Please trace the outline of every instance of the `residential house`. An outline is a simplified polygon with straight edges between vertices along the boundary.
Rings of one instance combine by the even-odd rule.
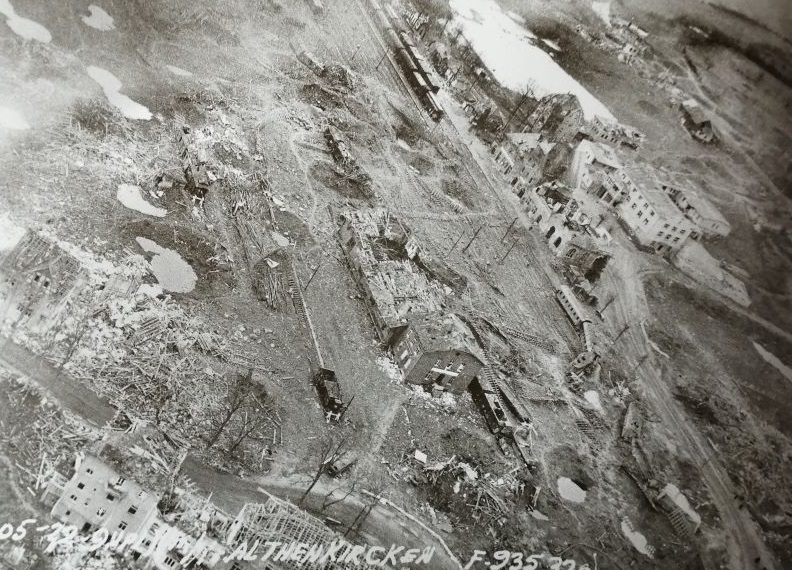
[[[548,140],[556,142],[573,142],[580,139],[585,123],[585,119],[582,107],[577,97],[572,94],[551,94],[542,98],[526,119],[521,130],[525,132],[541,132]]]
[[[75,298],[87,280],[78,260],[51,241],[32,231],[27,231],[17,244],[0,263],[0,320],[25,325],[33,331],[43,332],[53,327],[63,315],[69,301]]]
[[[726,237],[730,232],[731,226],[718,209],[709,201],[696,191],[685,188],[677,188],[669,187],[668,192],[670,197],[684,213],[705,235]]]
[[[710,117],[696,100],[691,98],[682,102],[681,107],[683,117],[682,122],[683,125],[695,139],[705,143],[712,143],[715,139],[715,134]]]
[[[618,209],[621,219],[633,234],[638,243],[655,251],[664,254],[679,250],[689,238],[697,238],[700,230],[680,209],[669,196],[669,191],[674,188],[669,176],[647,165],[630,165],[620,170],[616,179],[625,194],[624,201],[619,204]]]
[[[403,372],[407,383],[436,387],[455,394],[463,393],[484,364],[484,358],[481,349],[472,332],[460,317],[451,313],[435,313],[411,320],[409,329],[393,344],[392,349],[397,364]]]

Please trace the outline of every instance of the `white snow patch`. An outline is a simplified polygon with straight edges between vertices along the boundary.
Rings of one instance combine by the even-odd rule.
[[[9,250],[13,248],[18,243],[25,233],[25,229],[11,221],[7,214],[0,214],[0,251]]]
[[[186,77],[194,75],[190,72],[181,68],[171,65],[165,65],[166,69],[175,75]]]
[[[35,40],[44,43],[49,43],[52,38],[50,33],[47,28],[35,21],[17,15],[9,0],[0,0],[0,13],[7,17],[6,23],[12,31],[24,39]]]
[[[141,284],[138,289],[136,293],[140,295],[145,295],[152,298],[155,298],[159,295],[163,294],[163,289],[161,285],[155,284]]]
[[[278,245],[282,247],[286,247],[290,245],[290,241],[287,237],[280,233],[272,230],[271,234],[272,238]]]
[[[409,144],[401,138],[397,138],[396,143],[397,141],[397,145],[406,150],[411,150],[411,148]]]
[[[763,359],[774,367],[785,377],[792,382],[792,368],[783,363],[778,357],[768,351],[758,343],[753,342],[754,347]]]
[[[602,411],[602,407],[599,394],[596,390],[590,390],[583,394],[584,399],[588,402],[595,408],[600,411]]]
[[[651,558],[653,558],[654,549],[648,542],[644,535],[634,530],[632,525],[628,518],[624,518],[621,524],[621,530],[635,548],[641,553]]]
[[[152,205],[143,198],[141,187],[128,184],[119,184],[117,192],[117,199],[126,207],[144,214],[159,217],[163,217],[167,214],[167,210]]]
[[[701,517],[691,506],[688,500],[676,486],[670,483],[663,488],[661,495],[666,495],[697,525],[701,525]]]
[[[13,109],[4,106],[0,106],[0,128],[11,130],[25,130],[30,128],[29,124],[21,114]]]
[[[135,239],[143,250],[154,254],[150,264],[151,270],[164,290],[183,293],[193,290],[198,278],[192,268],[176,251],[162,247],[152,240],[141,237]]]
[[[95,5],[88,5],[89,15],[82,17],[82,21],[88,26],[101,31],[110,31],[115,29],[114,20],[107,12],[100,7]]]
[[[555,42],[551,40],[547,39],[542,39],[542,42],[549,47],[554,50],[559,52],[561,51],[561,47]]]
[[[520,92],[530,85],[535,87],[535,94],[540,97],[550,93],[571,93],[577,96],[587,119],[597,115],[614,122],[615,117],[604,105],[554,61],[550,55],[534,43],[536,36],[501,10],[493,0],[451,0],[450,6],[456,13],[454,21],[498,82],[508,88]]]
[[[127,96],[120,93],[122,86],[121,81],[108,71],[95,66],[88,66],[87,73],[95,82],[101,86],[110,104],[119,109],[125,117],[135,120],[150,120],[152,115],[148,108],[134,101]]]
[[[610,2],[597,1],[592,3],[592,9],[603,21],[606,25],[610,26]]]
[[[586,491],[580,488],[577,484],[567,477],[560,477],[557,481],[558,492],[564,500],[577,503],[581,503],[585,501],[586,495]]]

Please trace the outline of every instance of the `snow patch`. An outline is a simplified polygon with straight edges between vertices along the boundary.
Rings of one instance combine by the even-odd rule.
[[[192,268],[176,251],[162,247],[152,240],[138,236],[136,240],[144,251],[155,254],[150,263],[151,270],[164,290],[183,293],[193,290],[198,279]]]
[[[194,75],[188,71],[178,67],[170,65],[165,65],[166,69],[175,75],[184,77],[188,77]]]
[[[148,108],[134,101],[127,96],[120,93],[123,84],[111,72],[95,66],[88,66],[87,73],[95,82],[101,86],[110,104],[118,108],[125,117],[135,120],[150,120],[152,115]]]
[[[648,542],[644,535],[634,530],[632,524],[626,517],[621,524],[621,530],[635,548],[641,553],[653,559],[654,549]]]
[[[272,230],[271,234],[272,238],[278,246],[283,247],[287,247],[291,244],[289,238],[278,232]]]
[[[597,1],[592,3],[592,9],[602,20],[606,25],[610,26],[610,2]]]
[[[697,525],[701,525],[701,517],[691,506],[688,500],[676,486],[669,483],[663,489],[660,496],[666,495]]]
[[[597,391],[591,390],[583,394],[584,399],[588,402],[595,408],[600,411],[602,411],[602,407],[599,394]]]
[[[451,0],[450,5],[456,14],[454,18],[455,25],[462,30],[465,39],[469,42],[498,82],[510,89],[521,92],[528,86],[533,86],[537,97],[553,93],[572,93],[578,97],[586,118],[590,120],[594,116],[600,116],[608,120],[615,121],[613,114],[597,99],[577,81],[573,78],[544,50],[535,44],[536,36],[508,15],[492,0]]]
[[[559,493],[563,499],[571,502],[580,503],[584,502],[586,497],[586,491],[582,489],[572,480],[566,477],[560,477],[557,481],[557,487]]]
[[[144,214],[156,217],[163,217],[167,214],[167,210],[154,206],[146,201],[143,197],[141,187],[127,184],[119,184],[117,192],[117,199],[126,207]]]
[[[17,15],[9,0],[0,0],[0,13],[7,17],[6,23],[13,32],[24,39],[33,40],[48,44],[52,38],[50,33],[47,28],[35,21]]]
[[[25,130],[30,128],[29,124],[21,114],[13,109],[4,106],[0,106],[0,128],[11,130]]]
[[[89,15],[82,17],[82,21],[88,26],[101,31],[110,31],[115,29],[114,21],[112,17],[104,10],[102,8],[95,5],[88,5]]]
[[[11,221],[7,214],[0,214],[0,251],[9,250],[13,248],[25,234],[25,229]]]

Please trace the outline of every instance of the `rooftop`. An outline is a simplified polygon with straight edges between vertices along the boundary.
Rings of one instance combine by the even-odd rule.
[[[486,358],[473,333],[460,317],[455,314],[442,312],[425,315],[410,321],[410,325],[415,334],[422,349],[426,352],[445,350],[455,350],[470,353],[484,364]]]
[[[588,148],[592,151],[595,161],[615,169],[620,169],[623,165],[613,148],[603,143],[585,140],[580,142],[580,148]]]
[[[623,169],[629,178],[642,193],[646,200],[652,205],[658,216],[670,218],[676,216],[681,215],[682,212],[665,191],[663,187],[674,186],[669,175],[652,167],[647,164],[630,164]]]
[[[698,125],[711,122],[711,120],[706,112],[696,100],[691,98],[684,101],[682,104],[683,109],[688,115],[693,123]]]

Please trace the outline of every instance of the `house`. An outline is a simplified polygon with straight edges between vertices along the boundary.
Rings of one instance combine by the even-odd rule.
[[[459,316],[451,313],[435,313],[411,320],[409,329],[391,346],[397,364],[403,372],[407,383],[428,386],[434,386],[455,394],[463,393],[482,367],[484,360],[481,350],[472,332]]]
[[[119,531],[144,535],[158,517],[157,505],[159,498],[144,489],[134,481],[128,480],[109,465],[97,457],[88,455],[77,460],[73,476],[63,484],[59,497],[52,507],[51,515],[65,524],[76,526],[78,530],[84,533],[91,532],[99,528],[104,528],[111,532]],[[55,492],[48,487],[43,499],[46,504],[46,496],[50,496]]]
[[[711,119],[696,100],[691,98],[682,102],[681,107],[683,117],[682,122],[683,126],[688,130],[692,137],[701,142],[708,143],[712,142],[716,139]]]
[[[585,140],[580,142],[575,150],[571,165],[568,172],[567,181],[572,188],[587,191],[606,176],[614,173],[624,166],[612,147],[602,143]]]
[[[0,320],[25,325],[32,330],[38,332],[45,332],[57,323],[72,299],[76,297],[83,285],[87,284],[87,278],[78,261],[54,242],[28,230],[16,245],[0,263]]]
[[[572,142],[581,137],[585,122],[583,110],[577,96],[570,94],[551,94],[542,98],[528,116],[523,125],[522,132],[541,132],[548,140],[556,142]]]
[[[406,331],[410,317],[440,311],[446,294],[442,286],[427,276],[414,261],[420,252],[417,242],[397,218],[384,209],[352,210],[342,213],[338,236],[341,246],[345,253],[352,276],[361,291],[364,301],[381,342],[388,347]]]
[[[704,235],[725,237],[730,233],[731,227],[729,223],[714,205],[699,193],[688,188],[676,187],[669,187],[667,191],[672,200],[701,231]]]
[[[647,165],[629,165],[619,171],[615,179],[622,189],[625,198],[618,206],[618,211],[622,220],[632,233],[639,244],[664,254],[679,250],[689,238],[698,238],[700,230],[673,201],[669,194],[674,188],[669,176]]]
[[[645,140],[645,134],[633,127],[605,119],[599,116],[594,116],[583,128],[583,133],[594,141],[604,142],[622,147],[626,147],[633,150],[639,149],[643,144]]]

